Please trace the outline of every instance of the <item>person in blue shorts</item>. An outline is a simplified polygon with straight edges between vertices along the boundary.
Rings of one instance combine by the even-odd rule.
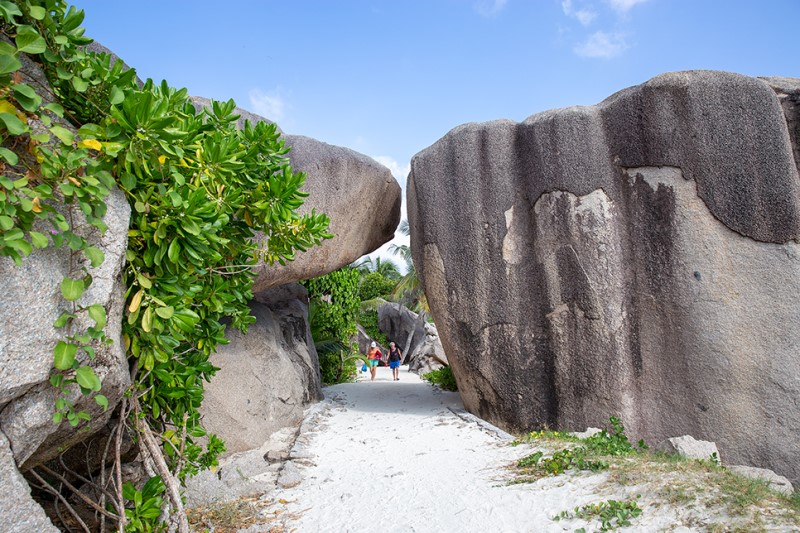
[[[396,347],[395,342],[390,342],[389,350],[388,353],[389,365],[392,371],[394,381],[399,381],[399,368],[401,364],[402,358],[402,354],[400,349]]]

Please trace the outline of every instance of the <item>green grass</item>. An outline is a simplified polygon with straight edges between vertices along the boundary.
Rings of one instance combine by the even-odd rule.
[[[510,483],[534,483],[544,477],[573,472],[606,471],[607,475],[598,490],[612,494],[641,492],[646,503],[638,511],[620,506],[632,500],[620,499],[597,503],[584,509],[565,510],[558,515],[559,519],[580,518],[601,521],[601,530],[608,523],[610,528],[625,527],[620,523],[604,521],[620,512],[623,519],[632,521],[642,512],[665,505],[680,508],[681,525],[711,532],[752,532],[765,531],[767,527],[783,527],[787,531],[800,531],[800,494],[785,496],[770,488],[766,482],[740,476],[711,460],[700,461],[648,450],[641,441],[636,446],[629,442],[619,421],[612,417],[610,429],[583,440],[567,433],[548,430],[533,432],[519,438],[512,445],[530,445],[540,449],[515,462],[511,468],[515,476]]]

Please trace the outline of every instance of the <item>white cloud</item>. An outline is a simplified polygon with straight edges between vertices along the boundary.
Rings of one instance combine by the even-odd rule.
[[[371,158],[390,169],[392,174],[402,186],[404,186],[408,175],[410,171],[410,162],[402,166],[393,158],[389,156],[374,156]]]
[[[507,0],[478,0],[473,6],[476,12],[482,16],[487,17],[492,17],[498,14],[504,8],[507,3]]]
[[[565,15],[577,19],[582,26],[589,26],[597,16],[596,12],[588,8],[582,9],[575,9],[571,0],[562,0],[562,9]]]
[[[283,98],[279,95],[277,91],[266,93],[257,88],[248,91],[249,100],[252,111],[274,122],[278,122],[284,118],[284,113],[287,107]]]
[[[625,42],[624,34],[599,31],[592,34],[586,41],[575,46],[573,50],[579,56],[591,58],[611,58],[619,55],[630,46]]]
[[[617,11],[621,13],[625,13],[633,7],[638,4],[644,3],[649,0],[607,0],[611,7]]]

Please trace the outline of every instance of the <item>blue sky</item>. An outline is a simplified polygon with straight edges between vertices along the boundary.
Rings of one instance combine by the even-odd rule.
[[[461,123],[506,118],[520,121],[537,112],[558,107],[595,104],[615,92],[664,72],[693,69],[725,70],[755,76],[800,76],[797,37],[800,26],[800,0],[344,0],[150,1],[80,0],[73,3],[86,11],[85,33],[107,46],[137,70],[142,78],[166,79],[172,86],[188,88],[190,94],[225,100],[233,98],[238,105],[274,120],[288,133],[305,135],[362,152],[389,166],[404,188],[410,158]]]

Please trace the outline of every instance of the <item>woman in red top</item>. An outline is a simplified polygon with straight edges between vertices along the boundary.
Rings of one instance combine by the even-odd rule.
[[[370,346],[368,353],[368,363],[371,376],[371,381],[374,381],[376,374],[376,369],[382,357],[382,354],[378,348],[377,343],[373,341]]]

